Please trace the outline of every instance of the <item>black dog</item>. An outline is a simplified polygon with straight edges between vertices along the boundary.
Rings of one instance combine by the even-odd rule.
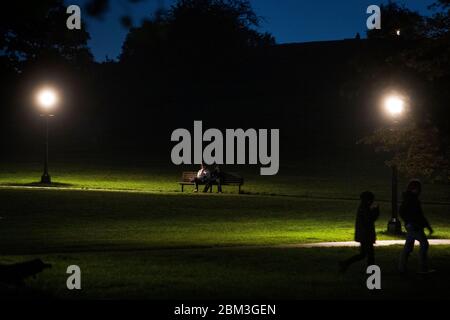
[[[35,259],[34,260],[18,263],[10,265],[0,265],[0,282],[6,284],[21,286],[24,286],[24,279],[31,277],[35,278],[37,274],[48,268],[50,269],[53,265],[44,263],[41,259]]]

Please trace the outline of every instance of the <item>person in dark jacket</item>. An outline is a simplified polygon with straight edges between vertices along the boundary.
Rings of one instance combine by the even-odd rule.
[[[355,241],[360,243],[360,253],[346,260],[339,263],[341,272],[345,272],[350,265],[367,257],[367,265],[369,266],[375,264],[374,249],[374,244],[376,240],[375,222],[379,215],[379,209],[378,205],[374,204],[375,197],[373,193],[369,191],[364,191],[360,196],[361,201],[357,211],[357,214],[355,226]]]
[[[221,170],[219,165],[216,165],[214,169],[211,173],[209,180],[206,187],[206,191],[208,191],[210,187],[212,189],[214,183],[216,183],[218,187],[218,193],[222,193],[222,192],[223,172]]]
[[[408,183],[407,189],[403,194],[403,200],[400,206],[400,216],[404,222],[407,233],[406,239],[403,251],[401,254],[399,264],[399,271],[403,273],[406,272],[407,261],[414,247],[415,240],[419,241],[420,245],[420,272],[429,272],[428,265],[428,259],[427,257],[429,245],[428,240],[423,229],[428,229],[431,236],[433,230],[423,213],[421,203],[419,198],[422,188],[421,182],[417,180],[413,180]]]

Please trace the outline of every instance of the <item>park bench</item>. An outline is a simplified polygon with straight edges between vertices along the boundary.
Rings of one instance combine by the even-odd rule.
[[[223,172],[222,186],[229,185],[239,186],[238,187],[238,191],[240,195],[241,192],[241,187],[244,183],[244,179],[240,176],[234,173],[227,173]],[[181,191],[184,192],[184,186],[187,185],[195,185],[193,181],[197,174],[197,172],[193,171],[189,171],[187,172],[183,172],[182,175],[181,180],[179,183],[181,186]],[[214,182],[213,185],[217,185],[217,182]],[[212,192],[212,188],[211,186],[210,192]],[[202,184],[205,185],[205,183]]]

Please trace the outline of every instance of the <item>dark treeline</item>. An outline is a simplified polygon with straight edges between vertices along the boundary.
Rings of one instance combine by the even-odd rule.
[[[386,121],[378,107],[380,97],[387,88],[399,88],[407,92],[415,102],[417,114],[426,114],[435,120],[443,136],[448,136],[448,111],[445,107],[448,97],[448,73],[438,74],[433,70],[422,70],[420,61],[410,59],[419,48],[433,48],[431,44],[448,38],[448,34],[435,40],[428,35],[408,36],[417,30],[425,34],[424,27],[414,28],[410,25],[425,23],[420,19],[404,19],[410,32],[401,37],[393,37],[391,33],[369,35],[369,39],[351,39],[340,41],[278,45],[270,34],[258,32],[259,19],[246,1],[204,0],[182,0],[165,12],[160,12],[153,18],[130,30],[118,61],[94,62],[86,44],[89,34],[84,31],[68,31],[65,27],[65,8],[60,0],[48,0],[28,10],[27,18],[34,22],[24,25],[22,17],[1,17],[1,118],[2,148],[17,156],[39,153],[41,128],[39,114],[32,100],[32,91],[42,83],[48,82],[61,89],[63,99],[52,122],[52,141],[61,158],[72,153],[79,155],[102,152],[120,155],[132,153],[167,159],[171,150],[170,133],[180,126],[191,130],[194,120],[203,120],[204,127],[225,128],[281,128],[281,154],[283,158],[332,156],[356,148],[355,142]],[[56,22],[41,18],[41,13],[50,8]],[[394,5],[390,10],[409,10]]]

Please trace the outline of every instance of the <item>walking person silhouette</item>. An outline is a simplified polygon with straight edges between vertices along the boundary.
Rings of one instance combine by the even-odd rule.
[[[360,243],[360,253],[346,260],[339,263],[340,272],[345,272],[351,264],[364,259],[367,257],[367,266],[375,265],[374,246],[376,239],[375,222],[379,215],[379,209],[378,205],[374,204],[375,197],[373,193],[369,191],[366,191],[361,193],[360,197],[361,201],[357,211],[357,214],[355,226],[355,241]]]
[[[400,216],[404,222],[407,234],[404,248],[400,256],[399,264],[398,268],[401,273],[405,273],[407,268],[407,261],[414,247],[415,240],[419,241],[420,245],[420,273],[427,273],[432,272],[435,270],[430,270],[428,264],[428,251],[429,245],[427,237],[425,234],[424,229],[428,229],[430,236],[434,231],[424,215],[419,197],[422,190],[422,185],[419,180],[411,180],[408,185],[406,190],[403,194],[403,200],[400,206]]]

